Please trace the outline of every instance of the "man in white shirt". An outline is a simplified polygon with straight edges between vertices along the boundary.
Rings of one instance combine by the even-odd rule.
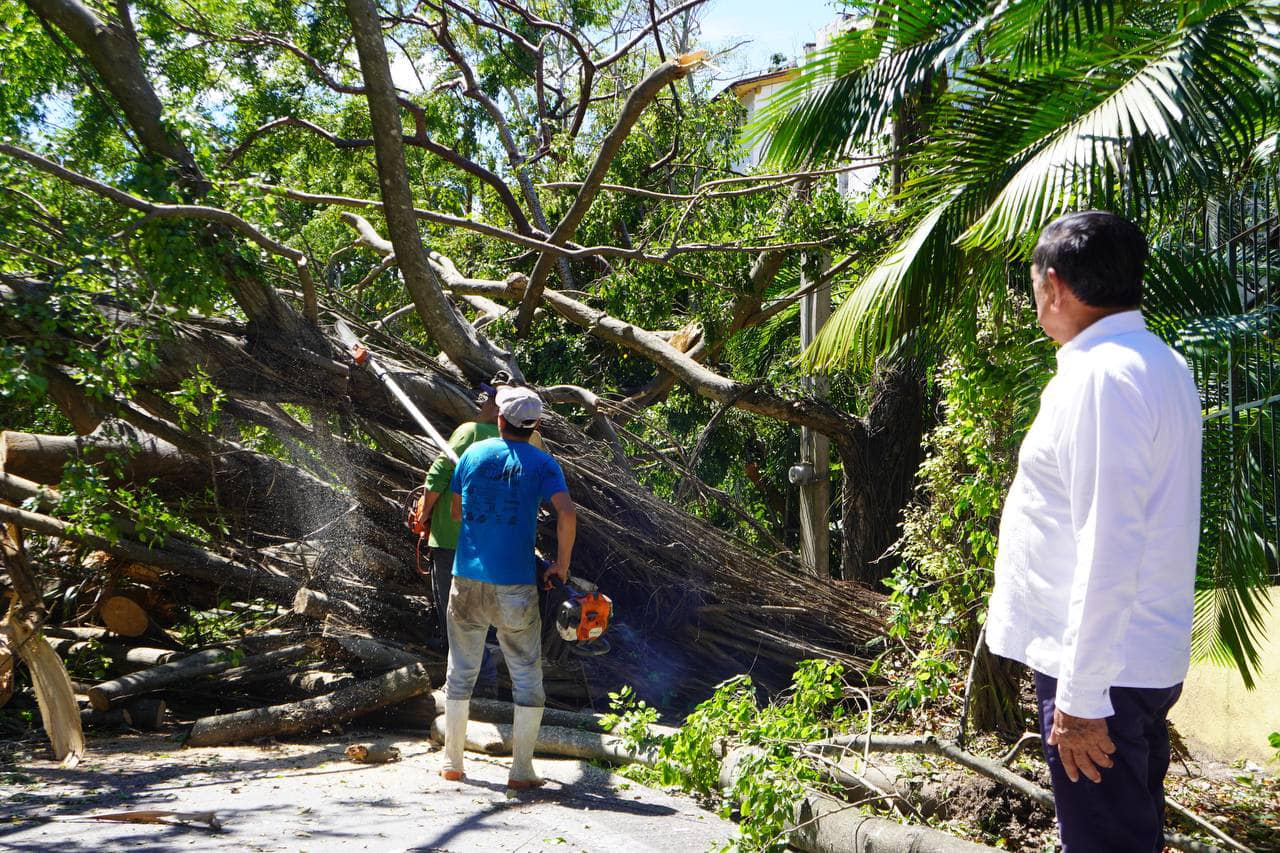
[[[1045,754],[1050,767],[1063,849],[1071,853],[1161,851],[1163,843],[1164,779],[1169,760],[1166,714],[1178,697],[1189,662],[1199,518],[1201,405],[1186,361],[1147,329],[1139,309],[1147,245],[1139,228],[1115,214],[1089,211],[1065,215],[1044,228],[1033,254],[1032,277],[1039,324],[1059,344],[1058,369],[1041,396],[1040,410],[1020,449],[1018,469],[1002,514],[995,579],[986,625],[987,644],[993,653],[1023,662],[1034,671]]]

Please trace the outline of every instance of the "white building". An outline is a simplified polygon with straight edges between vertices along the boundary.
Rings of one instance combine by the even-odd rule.
[[[839,35],[852,29],[870,26],[870,18],[845,14],[838,17],[820,29],[815,35],[815,41],[805,45],[805,55],[800,63],[792,62],[762,71],[752,73],[729,84],[724,90],[732,93],[746,111],[746,123],[750,123],[778,92],[799,76],[798,65],[808,61],[818,52],[826,48]],[[871,168],[837,174],[837,187],[841,193],[850,196],[861,196],[869,192],[878,172]],[[764,157],[768,139],[759,139],[751,148],[743,150],[733,166],[736,171],[746,172],[758,167]]]

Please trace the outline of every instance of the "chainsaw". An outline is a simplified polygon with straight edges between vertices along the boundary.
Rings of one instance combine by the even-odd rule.
[[[431,520],[425,509],[425,497],[427,489],[425,485],[420,485],[406,494],[401,506],[405,517],[405,525],[412,535],[420,539],[426,537],[430,531]]]
[[[571,652],[584,656],[595,656],[607,653],[611,646],[603,636],[608,628],[613,609],[612,600],[593,583],[582,578],[572,577],[567,583],[554,576],[547,576],[543,588],[548,591],[547,607],[551,612],[544,611],[548,621],[553,621],[556,635]],[[539,559],[539,570],[543,571],[550,565]]]

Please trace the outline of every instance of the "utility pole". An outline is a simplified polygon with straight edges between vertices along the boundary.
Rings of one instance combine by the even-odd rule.
[[[830,446],[828,437],[806,427],[801,427],[800,462],[790,470],[790,481],[800,487],[800,548],[801,562],[811,574],[821,577],[831,577],[829,562]],[[800,298],[801,321],[800,340],[802,349],[808,348],[831,314],[830,282],[826,282]],[[825,274],[829,259],[823,254],[816,258],[810,257],[802,274],[802,287],[806,288]],[[802,381],[806,389],[817,398],[825,398],[829,391],[829,381],[826,376],[809,376]]]

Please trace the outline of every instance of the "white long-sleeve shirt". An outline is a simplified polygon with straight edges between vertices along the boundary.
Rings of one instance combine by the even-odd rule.
[[[1058,679],[1056,706],[1072,716],[1096,719],[1113,715],[1109,692],[1112,686],[1156,688],[1180,684],[1188,670],[1199,525],[1201,454],[1201,405],[1186,361],[1147,329],[1139,310],[1107,315],[1086,328],[1057,351],[1058,369],[1042,393],[1039,412],[1020,449],[1018,469],[1003,510],[986,631],[988,649]]]

